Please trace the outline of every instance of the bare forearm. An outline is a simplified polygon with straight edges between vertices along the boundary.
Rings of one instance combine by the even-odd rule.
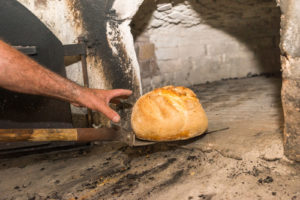
[[[108,105],[111,99],[124,96],[128,96],[133,93],[129,90],[120,89],[110,90],[88,89],[80,86],[56,74],[45,68],[0,40],[0,87],[6,88],[6,89],[18,92],[55,97],[60,99],[65,100],[78,106],[84,106],[103,113],[110,119],[117,123],[120,119],[120,116],[113,110]]]
[[[31,59],[16,50],[2,41],[0,41],[0,87],[6,88],[6,89],[18,92],[41,95],[50,96],[58,98],[72,102],[75,102],[83,88],[76,84],[58,75],[43,67]]]

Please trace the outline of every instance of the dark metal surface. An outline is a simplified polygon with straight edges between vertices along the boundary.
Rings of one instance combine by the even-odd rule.
[[[86,51],[84,39],[83,37],[79,37],[78,40],[80,44],[84,47],[84,52],[85,53],[81,54],[81,59],[82,71],[83,75],[84,87],[90,88],[89,87],[89,82],[87,66],[86,58],[86,54],[85,50]],[[92,110],[88,108],[87,110],[88,114],[87,112],[87,117],[88,127],[92,127],[93,119]]]
[[[119,127],[114,127],[112,128],[100,128],[96,129],[92,128],[81,128],[77,129],[78,139],[76,140],[81,142],[94,141],[118,141],[123,142],[129,145],[133,144],[134,140],[133,141],[134,135],[132,132],[128,132],[123,130]]]
[[[36,55],[37,53],[37,47],[35,46],[12,46],[15,48],[19,51],[20,51],[25,54],[28,55]]]
[[[81,44],[71,44],[63,45],[64,51],[64,55],[67,56],[85,55],[86,55],[86,48],[85,44],[79,43]]]
[[[63,58],[64,54],[62,44],[48,28],[35,16],[28,10],[18,2],[15,0],[11,0],[7,1],[0,1],[0,38],[12,45],[19,46],[36,46],[38,54],[30,56],[35,60],[44,66],[65,77],[65,69],[63,63]],[[72,128],[70,107],[68,103],[46,97],[42,97],[11,92],[0,88],[0,128],[48,128],[52,127],[59,128]]]
[[[169,143],[181,141],[183,140],[179,140],[163,141],[153,141],[143,140],[136,137],[134,133],[133,137],[132,144],[129,143],[129,146],[143,146],[152,145],[158,143]],[[203,134],[202,135],[206,134],[210,134],[212,133],[224,131],[229,129],[229,127],[219,128],[217,128],[213,126],[213,128],[211,128],[208,130]],[[201,137],[201,134],[200,136],[196,136],[189,139],[185,139],[188,141],[189,140],[193,140],[194,138]]]
[[[75,56],[80,55],[82,68],[83,78],[84,86],[88,88],[89,87],[89,83],[87,67],[86,57],[86,48],[85,41],[84,37],[79,37],[78,40],[79,44],[68,44],[63,46],[64,48],[64,55],[67,56]],[[87,109],[87,120],[88,124],[87,125],[88,127],[92,127],[93,119],[92,111],[91,109]]]

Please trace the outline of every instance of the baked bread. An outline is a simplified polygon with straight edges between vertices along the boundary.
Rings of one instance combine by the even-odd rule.
[[[206,114],[194,92],[187,88],[183,87],[165,86],[165,87],[156,89],[140,97],[134,105],[131,117],[131,125],[137,137],[144,140],[159,141],[165,141],[182,140],[194,137],[202,134],[207,130],[208,122]]]

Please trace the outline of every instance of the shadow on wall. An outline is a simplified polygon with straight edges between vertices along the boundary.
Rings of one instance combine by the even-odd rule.
[[[276,0],[192,0],[188,1],[192,8],[198,13],[202,23],[224,32],[232,36],[247,46],[250,51],[252,51],[258,64],[256,65],[261,69],[258,71],[280,71],[280,51],[279,47],[280,35],[280,11],[279,7],[276,7]],[[133,19],[131,25],[134,39],[137,39],[147,28],[151,18],[158,4],[172,3],[173,8],[174,6],[188,2],[183,0],[173,0],[175,1],[165,0],[154,1],[152,0],[145,0]]]

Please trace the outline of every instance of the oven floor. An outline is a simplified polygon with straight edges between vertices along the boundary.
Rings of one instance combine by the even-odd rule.
[[[229,127],[228,130],[215,132],[187,141],[163,144],[158,144],[146,147],[131,148],[117,143],[98,144],[89,149],[76,151],[55,152],[12,158],[0,159],[0,199],[122,199],[126,200],[133,199],[177,200],[190,199],[285,199],[300,199],[300,165],[292,162],[284,157],[282,143],[282,126],[283,120],[280,99],[280,78],[255,77],[246,79],[221,81],[192,87],[199,97],[207,113],[210,122],[209,129],[216,130]]]

